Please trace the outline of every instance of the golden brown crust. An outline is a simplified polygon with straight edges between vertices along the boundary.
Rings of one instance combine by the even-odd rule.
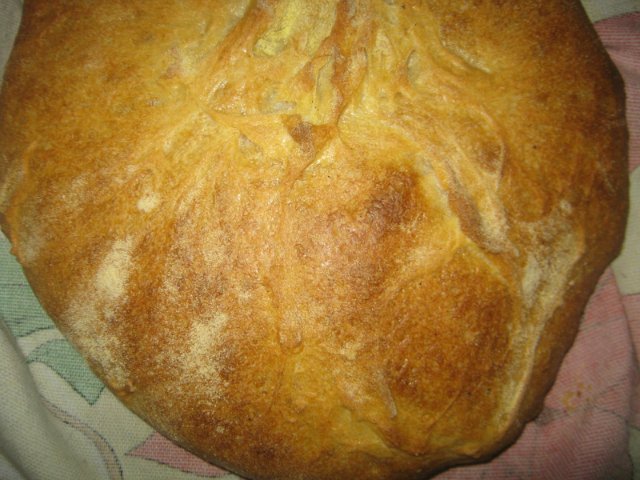
[[[486,459],[511,443],[537,411],[575,334],[581,313],[599,275],[621,246],[627,209],[626,140],[622,83],[577,2],[561,1],[228,1],[194,0],[156,3],[31,0],[25,7],[23,23],[0,96],[0,223],[43,306],[115,394],[150,424],[197,454],[253,478],[305,479],[350,478],[420,478],[450,465]]]

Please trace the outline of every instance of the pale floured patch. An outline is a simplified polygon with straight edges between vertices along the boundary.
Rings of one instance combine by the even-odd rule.
[[[539,263],[533,255],[528,255],[523,277],[522,284],[523,298],[525,306],[528,309],[532,307],[535,301],[538,288],[540,284],[543,272]]]
[[[148,192],[139,199],[136,206],[138,210],[143,212],[148,213],[154,210],[158,206],[160,202],[160,198],[157,194],[152,192]]]
[[[223,331],[229,320],[228,316],[222,312],[216,312],[194,319],[189,332],[187,350],[181,357],[182,374],[188,378],[196,381],[200,388],[206,390],[206,394],[209,399],[214,399],[220,396],[220,388],[224,383],[219,372],[220,357],[223,351]]]
[[[520,361],[528,363],[528,368],[512,367],[512,371],[521,372],[521,376],[512,378],[510,387],[503,390],[501,403],[506,406],[503,411],[512,411],[525,392],[521,387],[529,383],[522,378],[532,375],[538,342],[530,342],[526,339],[540,339],[555,311],[562,305],[565,295],[572,283],[571,277],[573,269],[580,260],[585,250],[584,238],[580,232],[572,229],[570,224],[563,214],[567,209],[567,205],[559,205],[558,209],[551,213],[547,218],[529,225],[529,232],[538,248],[532,249],[527,258],[527,262],[522,273],[521,286],[523,305],[522,317],[528,319],[521,332],[512,337],[517,344],[513,346],[514,351],[520,351]]]
[[[71,182],[67,191],[63,193],[62,197],[66,206],[69,208],[77,208],[81,205],[86,202],[87,197],[89,194],[89,183],[87,174],[83,173],[74,178]]]
[[[220,311],[216,313],[196,319],[193,323],[190,332],[189,340],[190,348],[190,354],[198,356],[207,355],[212,346],[217,344],[221,333],[228,320],[228,316]]]
[[[123,388],[127,385],[128,376],[121,357],[117,355],[118,341],[114,334],[108,330],[108,324],[98,310],[94,301],[90,301],[80,295],[68,308],[64,316],[69,322],[73,341],[92,364],[98,366],[102,371],[106,383],[117,389]]]
[[[128,238],[114,242],[110,251],[104,259],[99,268],[96,274],[95,283],[98,293],[106,300],[112,302],[119,300],[124,295],[126,283],[128,279],[131,260],[132,239]]]
[[[202,256],[208,269],[212,271],[220,268],[228,258],[228,253],[224,243],[224,231],[217,229],[211,229],[203,232],[203,241]]]
[[[37,261],[41,251],[46,250],[46,245],[50,241],[49,226],[59,214],[65,212],[69,215],[73,215],[80,207],[87,197],[87,176],[82,174],[72,180],[67,188],[60,191],[56,199],[63,201],[60,206],[46,199],[35,196],[33,204],[27,204],[22,212],[23,222],[17,241],[19,258],[23,265],[30,265]]]
[[[19,235],[18,246],[19,244],[19,256],[20,260],[23,265],[29,265],[36,261],[42,249],[46,244],[45,233],[46,232],[39,220],[34,221],[29,218],[29,222],[25,220],[25,224]]]
[[[93,279],[93,285],[80,284],[63,317],[69,325],[72,338],[74,342],[93,365],[99,368],[107,384],[116,389],[124,389],[128,383],[128,374],[119,347],[120,343],[114,330],[117,310],[126,300],[126,289],[131,266],[131,252],[134,241],[129,237],[124,240],[115,241],[99,266]]]
[[[522,279],[522,286],[523,300],[526,308],[535,310],[535,314],[545,322],[551,317],[564,298],[564,294],[570,285],[570,276],[572,269],[583,253],[585,248],[584,241],[580,234],[570,229],[558,226],[562,221],[560,216],[540,222],[535,227],[542,234],[538,233],[540,248],[528,255]]]
[[[22,180],[23,170],[13,165],[19,165],[19,162],[11,163],[9,160],[8,156],[4,154],[0,156],[0,163],[4,165],[9,165],[14,168],[9,168],[4,174],[2,180],[0,183],[0,209],[4,211],[9,207],[10,201]]]
[[[361,344],[358,342],[347,342],[339,349],[339,354],[345,358],[350,361],[355,361],[359,353],[362,348]]]

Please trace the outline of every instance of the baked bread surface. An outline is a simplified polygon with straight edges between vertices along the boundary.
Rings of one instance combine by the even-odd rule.
[[[43,306],[108,387],[131,409],[170,438],[208,460],[255,479],[419,479],[452,465],[488,459],[511,443],[538,411],[575,334],[581,314],[600,274],[620,248],[627,210],[626,133],[622,84],[577,1],[224,1],[190,0],[154,2],[33,0],[26,2],[23,22],[0,95],[0,223]]]

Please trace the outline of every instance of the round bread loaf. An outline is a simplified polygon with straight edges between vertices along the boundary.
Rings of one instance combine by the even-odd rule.
[[[0,96],[0,222],[39,299],[58,326],[121,401],[166,436],[209,461],[255,479],[422,479],[451,465],[486,460],[513,442],[537,412],[575,335],[580,316],[600,274],[620,249],[627,209],[626,132],[622,83],[578,2],[559,0],[394,1],[214,0],[135,1],[33,0],[26,2],[23,22]]]

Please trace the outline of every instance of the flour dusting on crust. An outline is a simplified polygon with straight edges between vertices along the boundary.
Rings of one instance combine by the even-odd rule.
[[[83,296],[79,296],[69,307],[63,316],[70,321],[72,339],[87,356],[91,363],[99,368],[106,383],[115,388],[123,388],[127,384],[128,374],[122,361],[122,357],[118,354],[118,341],[115,335],[109,331],[108,323],[97,309],[95,302],[87,301]]]
[[[115,241],[110,251],[105,258],[99,268],[96,275],[95,282],[97,290],[104,299],[113,302],[119,300],[124,295],[126,283],[128,279],[130,266],[130,253],[132,245],[131,238],[126,238],[128,239]]]
[[[81,282],[77,291],[81,292],[74,296],[64,315],[70,326],[73,339],[87,355],[93,364],[103,371],[106,383],[117,389],[126,387],[128,378],[113,325],[117,320],[117,310],[126,300],[126,289],[131,267],[131,251],[134,243],[130,236],[122,240],[116,240],[113,244],[96,271],[91,288]]]
[[[221,312],[216,312],[210,315],[205,315],[193,321],[189,334],[189,344],[188,351],[181,357],[183,373],[195,377],[202,386],[206,388],[208,397],[212,399],[219,397],[219,388],[223,383],[219,370],[219,364],[221,348],[222,332],[228,321],[228,316]]]
[[[160,202],[158,195],[154,193],[147,193],[139,199],[136,206],[141,211],[145,213],[149,213],[157,207]]]

